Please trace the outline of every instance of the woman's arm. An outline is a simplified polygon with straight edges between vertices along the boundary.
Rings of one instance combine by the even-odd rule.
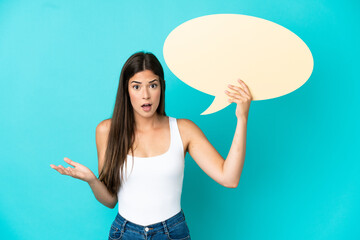
[[[229,153],[223,167],[224,181],[232,183],[234,187],[237,187],[239,182],[244,163],[245,157],[246,148],[246,144],[247,122],[249,110],[252,98],[252,94],[247,86],[242,80],[238,79],[241,87],[234,86],[229,84],[228,87],[236,92],[235,93],[227,91],[224,92],[232,98],[228,101],[237,103],[236,113],[237,119],[238,119],[234,137]]]
[[[75,168],[69,167],[65,168],[61,165],[55,166],[57,165],[50,164],[51,167],[56,170],[63,175],[67,175],[87,182],[90,186],[97,200],[106,206],[113,209],[116,204],[117,200],[117,196],[111,196],[107,189],[105,185],[97,179],[95,175],[90,169],[83,165],[70,159],[65,157],[64,160],[66,162]]]
[[[50,166],[57,171],[63,175],[67,175],[87,182],[90,186],[97,200],[107,207],[112,208],[116,205],[117,201],[117,196],[111,196],[104,183],[98,180],[92,171],[85,166],[77,162],[75,162],[68,158],[64,158],[65,163],[66,162],[75,168],[68,167],[64,168],[62,165],[56,166],[52,164]]]
[[[85,166],[66,157],[64,159],[65,162],[74,167],[75,168],[69,167],[66,168],[61,165],[55,166],[57,165],[50,164],[50,168],[51,167],[56,170],[63,175],[67,175],[84,181],[88,183],[92,190],[97,200],[106,206],[110,208],[114,208],[117,202],[117,195],[113,196],[107,189],[103,182],[99,181],[95,175],[90,169]],[[99,172],[101,171],[104,161],[105,151],[108,132],[108,120],[104,120],[97,126],[96,131],[96,142],[98,154],[98,164]]]
[[[187,150],[192,158],[205,173],[215,181],[221,185],[228,188],[233,188],[237,187],[244,163],[245,154],[246,122],[244,121],[238,121],[233,142],[226,160],[223,158],[208,140],[200,128],[193,122],[187,119],[179,119],[179,127],[186,137],[188,144]]]
[[[209,176],[217,182],[222,185],[229,188],[236,188],[239,182],[245,159],[246,143],[247,121],[250,104],[252,98],[250,92],[245,83],[239,81],[242,87],[241,89],[235,86],[229,87],[238,93],[227,92],[228,95],[232,97],[231,102],[236,102],[237,104],[236,115],[238,120],[232,144],[226,160],[222,157],[212,145],[198,126],[190,120],[185,119],[181,119],[179,128],[181,128],[184,133],[186,140],[188,143],[187,150],[191,156],[203,171]]]
[[[99,181],[96,177],[94,179],[88,182],[94,194],[96,199],[104,205],[108,207],[113,209],[116,206],[117,202],[117,196],[112,196],[108,190],[107,189],[103,182]]]
[[[100,173],[102,169],[105,159],[105,153],[107,144],[107,140],[111,122],[112,120],[108,119],[99,123],[96,129],[96,142],[98,158],[98,172]],[[104,183],[95,177],[88,182],[88,183],[92,190],[97,200],[107,207],[112,208],[116,206],[118,200],[116,195],[112,195],[107,189]]]
[[[244,164],[245,159],[246,145],[247,121],[247,119],[238,120],[232,144],[227,157],[223,165],[223,172],[224,182],[227,182],[231,187],[236,188],[238,185]]]

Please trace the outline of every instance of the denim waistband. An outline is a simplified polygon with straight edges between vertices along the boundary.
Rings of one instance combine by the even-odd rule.
[[[181,211],[176,214],[168,219],[160,222],[145,226],[136,224],[128,220],[123,217],[118,213],[114,221],[118,226],[116,226],[120,229],[124,229],[126,225],[126,229],[131,229],[135,231],[141,232],[145,232],[144,231],[148,233],[152,232],[156,232],[164,228],[166,233],[167,232],[169,227],[170,227],[179,222],[185,220],[185,216],[183,211],[181,208]]]

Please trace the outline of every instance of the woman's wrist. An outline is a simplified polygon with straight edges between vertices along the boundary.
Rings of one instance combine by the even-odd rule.
[[[96,176],[94,175],[96,174],[92,174],[92,177],[87,180],[86,182],[90,185],[92,185],[98,180]]]
[[[243,115],[238,117],[237,118],[237,122],[240,123],[245,123],[246,124],[248,120],[248,117]]]

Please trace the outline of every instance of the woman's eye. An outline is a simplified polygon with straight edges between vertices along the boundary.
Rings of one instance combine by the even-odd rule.
[[[154,86],[156,87],[152,87],[155,88],[157,87],[157,84],[153,84],[150,86]]]
[[[139,89],[135,87],[140,87],[138,85],[134,85],[133,88],[137,89]]]

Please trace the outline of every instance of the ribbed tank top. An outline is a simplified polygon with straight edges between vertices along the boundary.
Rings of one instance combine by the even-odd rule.
[[[177,214],[181,209],[181,197],[185,165],[184,156],[184,149],[177,123],[177,119],[169,116],[170,134],[170,146],[167,152],[157,156],[151,157],[138,157],[134,156],[134,162],[131,155],[127,155],[126,168],[123,169],[124,176],[124,180],[117,194],[118,198],[118,210],[119,214],[129,221],[139,225],[145,226],[163,221]]]

